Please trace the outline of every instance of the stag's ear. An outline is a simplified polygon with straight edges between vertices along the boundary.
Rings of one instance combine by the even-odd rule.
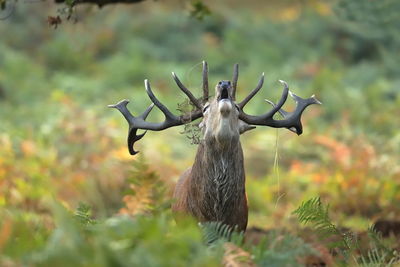
[[[242,134],[245,132],[256,128],[256,126],[250,125],[239,119],[239,133]]]

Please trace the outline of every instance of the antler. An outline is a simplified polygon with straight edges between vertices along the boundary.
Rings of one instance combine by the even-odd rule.
[[[109,107],[118,109],[126,119],[129,125],[128,140],[128,148],[131,155],[137,154],[139,152],[134,150],[134,143],[140,140],[147,133],[137,134],[138,129],[160,131],[175,126],[186,124],[202,117],[202,111],[203,105],[207,102],[209,97],[208,76],[208,67],[207,62],[203,61],[203,69],[202,73],[203,79],[203,96],[201,100],[195,97],[182,83],[174,72],[171,73],[177,85],[186,95],[197,109],[189,114],[178,116],[173,114],[170,110],[157,99],[151,89],[150,84],[146,78],[145,83],[145,88],[148,95],[153,103],[139,116],[133,116],[127,107],[129,100],[123,100],[114,105],[109,105]],[[262,87],[264,82],[264,74],[263,72],[257,85],[244,100],[241,101],[238,105],[240,112],[239,118],[250,125],[258,125],[269,126],[277,128],[286,128],[300,135],[302,131],[301,116],[306,107],[312,104],[321,104],[314,96],[304,99],[290,92],[286,82],[280,81],[284,86],[281,98],[277,104],[267,100],[266,101],[274,107],[264,115],[255,116],[247,114],[243,111],[244,106],[257,94]],[[147,122],[146,119],[155,104],[165,116],[165,121],[156,123],[154,122]],[[292,112],[287,112],[281,108],[287,100],[288,94],[296,101],[296,109]],[[234,64],[234,69],[232,83],[232,96],[235,100],[239,71],[238,64]],[[283,120],[276,120],[272,117],[278,112],[283,116]]]
[[[256,88],[241,102],[237,105],[240,107],[240,113],[239,118],[245,122],[252,125],[257,125],[268,126],[276,128],[286,128],[294,132],[299,135],[302,134],[302,129],[301,116],[306,107],[312,104],[321,104],[321,102],[316,99],[314,95],[309,98],[305,99],[302,98],[289,91],[288,83],[280,80],[284,87],[281,98],[276,105],[268,100],[264,100],[273,106],[273,108],[265,114],[257,116],[247,115],[243,110],[243,108],[257,92],[261,89],[263,82],[264,78],[264,74],[263,74]],[[288,112],[282,109],[281,109],[287,99],[289,94],[296,102],[296,109],[292,112]],[[282,120],[276,120],[272,117],[278,112],[285,118]]]
[[[237,85],[239,73],[239,66],[237,62],[235,65],[234,63],[234,67],[232,81],[232,97],[235,102],[236,99],[236,95]]]
[[[174,72],[172,74],[175,81],[179,88],[187,95],[191,102],[198,108],[192,113],[179,116],[174,115],[170,110],[157,99],[151,89],[150,84],[147,79],[144,81],[147,94],[153,103],[139,116],[133,116],[127,107],[129,100],[123,100],[114,105],[110,105],[107,107],[118,109],[126,119],[129,125],[128,138],[127,142],[129,151],[132,156],[140,152],[134,150],[134,143],[142,138],[147,133],[137,134],[138,129],[160,131],[171,127],[185,124],[202,117],[202,109],[203,105],[181,82]],[[165,120],[163,122],[155,123],[145,121],[155,104],[165,116]],[[207,63],[203,60],[203,99],[208,99],[208,72]]]
[[[203,69],[202,73],[203,81],[202,80],[203,88],[203,97],[202,101],[204,105],[209,99],[209,92],[208,75],[208,65],[206,61],[203,61]]]

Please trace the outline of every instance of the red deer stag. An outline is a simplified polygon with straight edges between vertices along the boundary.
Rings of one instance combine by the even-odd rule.
[[[192,113],[179,116],[175,115],[154,96],[148,80],[144,81],[147,94],[153,103],[139,116],[133,116],[127,108],[128,100],[123,100],[116,104],[108,106],[118,109],[129,123],[128,146],[130,154],[136,154],[133,145],[146,134],[137,134],[137,129],[160,131],[172,127],[186,124],[203,117],[199,125],[202,131],[203,138],[199,145],[193,166],[183,173],[175,188],[174,197],[176,201],[172,207],[173,211],[178,214],[183,213],[193,215],[199,222],[218,221],[244,231],[247,225],[248,216],[247,199],[245,189],[245,173],[243,159],[243,153],[240,142],[240,134],[255,128],[255,125],[286,128],[300,135],[302,132],[301,115],[307,106],[320,103],[314,96],[304,99],[290,92],[286,82],[280,81],[284,87],[282,95],[277,104],[267,101],[273,107],[267,113],[257,116],[249,115],[244,112],[244,107],[261,88],[264,81],[264,74],[262,74],[257,86],[245,99],[238,103],[235,100],[238,76],[238,64],[234,68],[233,81],[220,81],[215,88],[215,94],[214,98],[209,98],[208,77],[208,70],[207,63],[203,61],[203,97],[198,99],[185,87],[174,73],[171,73],[177,85],[187,96],[197,109]],[[157,123],[145,121],[155,104],[165,116],[165,121]],[[282,109],[289,94],[297,104],[294,112],[288,112]],[[277,112],[281,114],[283,120],[278,120],[273,118]]]

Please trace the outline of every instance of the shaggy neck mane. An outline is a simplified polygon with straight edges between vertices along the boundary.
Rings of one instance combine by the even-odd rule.
[[[228,222],[235,214],[235,208],[242,202],[245,195],[245,178],[243,162],[243,153],[239,139],[235,142],[229,142],[229,145],[222,147],[217,145],[215,141],[204,141],[199,145],[195,162],[192,168],[192,181],[190,187],[192,196],[191,199],[195,199],[197,203],[189,203],[189,207],[194,214],[198,214],[204,221],[217,221]]]

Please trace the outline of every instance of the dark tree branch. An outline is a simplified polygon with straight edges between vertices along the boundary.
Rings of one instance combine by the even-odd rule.
[[[69,2],[72,4],[71,5],[71,6],[75,6],[79,4],[92,4],[97,5],[100,7],[111,4],[120,4],[118,3],[125,4],[134,4],[139,3],[144,1],[146,0],[72,0],[71,2],[70,1],[67,0],[53,0],[56,1],[54,2],[59,4],[64,3],[68,5],[69,5]]]

